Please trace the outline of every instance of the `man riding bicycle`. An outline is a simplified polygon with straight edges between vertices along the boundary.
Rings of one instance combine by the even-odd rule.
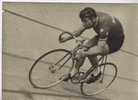
[[[74,74],[78,72],[78,70],[83,64],[86,57],[88,57],[88,58],[92,65],[98,65],[98,62],[97,55],[105,55],[113,53],[119,50],[121,47],[124,41],[124,33],[123,28],[119,20],[113,16],[111,16],[105,13],[101,12],[96,12],[95,9],[94,9],[90,7],[87,7],[82,10],[81,10],[79,15],[82,23],[82,27],[80,27],[77,31],[73,32],[73,35],[77,37],[81,35],[84,31],[88,29],[93,28],[93,30],[98,34],[83,44],[85,46],[77,52],[76,57],[78,59],[75,66],[72,70],[68,76],[69,77],[73,76]],[[89,78],[85,81],[89,81],[91,82],[96,80],[100,77],[101,73],[102,72],[98,69],[96,69],[96,73],[91,74]],[[73,38],[70,36],[65,36],[63,35],[59,41],[62,43],[67,41]]]

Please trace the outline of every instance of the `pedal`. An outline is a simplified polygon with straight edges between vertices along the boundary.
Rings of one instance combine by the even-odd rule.
[[[90,79],[89,77],[86,81],[87,84],[89,84],[96,81],[100,78],[101,74],[101,72],[96,76],[93,75],[93,73],[90,77]]]

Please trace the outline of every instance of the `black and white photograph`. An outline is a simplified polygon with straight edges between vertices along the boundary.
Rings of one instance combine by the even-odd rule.
[[[138,4],[130,3],[132,4],[114,3],[57,3],[48,2],[43,3],[37,2],[3,2],[2,5],[2,96],[3,100],[137,100],[138,96],[138,22]]]

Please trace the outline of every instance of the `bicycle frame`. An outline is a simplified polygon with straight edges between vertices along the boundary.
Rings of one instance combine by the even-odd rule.
[[[66,81],[66,79],[71,81],[71,83],[76,84],[80,84],[81,93],[85,95],[87,95],[86,91],[84,89],[87,84],[85,81],[81,81],[84,79],[84,80],[88,78],[88,75],[92,75],[91,74],[95,68],[100,68],[102,73],[101,72],[101,77],[99,82],[101,83],[105,82],[103,81],[104,76],[106,79],[106,65],[112,66],[113,70],[114,68],[113,78],[110,82],[109,80],[109,84],[108,84],[99,91],[95,93],[98,93],[104,90],[111,85],[111,84],[115,79],[117,75],[117,68],[115,64],[109,62],[105,62],[107,61],[107,56],[103,55],[100,56],[98,60],[98,65],[93,65],[87,70],[82,70],[78,69],[78,72],[72,76],[68,78],[68,75],[67,77],[65,76],[71,72],[73,67],[75,67],[77,60],[75,57],[76,57],[76,53],[79,49],[84,47],[83,45],[86,39],[84,40],[78,40],[79,42],[79,44],[75,46],[76,47],[72,50],[60,49],[55,49],[45,53],[38,58],[33,64],[29,72],[29,80],[32,85],[34,88],[45,89],[52,87],[62,82],[62,81]],[[40,83],[34,80],[38,80],[34,77],[33,79],[33,69],[39,65],[39,62],[46,64],[48,63],[49,66],[46,66],[50,69],[46,71],[48,71],[52,74],[60,70],[63,71],[63,73],[55,80],[51,82],[44,86],[45,85],[38,84]],[[60,53],[60,57],[58,57],[58,60],[54,60],[54,63],[49,60],[49,56],[53,57],[52,55],[53,53],[56,57],[57,55],[57,51],[59,55]],[[60,69],[65,67],[69,69],[65,70],[67,69],[64,70],[68,72],[64,72],[65,71]],[[81,78],[77,78],[74,76],[79,75],[80,77]],[[42,59],[46,57],[48,58],[44,60]],[[73,39],[74,37],[76,41],[76,39],[74,36]],[[70,62],[71,60],[71,64]],[[36,75],[35,73],[34,75]],[[89,93],[88,94],[89,96]]]
[[[83,42],[86,40],[81,40],[83,41],[79,40],[80,44],[77,45],[74,49],[70,51],[72,55],[57,69],[60,70],[72,57],[73,63],[71,69],[76,66],[73,65],[75,65],[75,61],[76,61],[75,57],[76,53],[79,49],[83,47]],[[86,71],[85,76],[86,77],[98,66],[93,65]],[[106,63],[107,59],[107,56],[101,56],[98,61],[98,63],[101,62],[102,63]],[[56,64],[57,64],[64,59],[69,55],[69,53],[67,54],[64,56],[62,56],[64,57],[60,59]],[[75,38],[71,33],[65,32],[70,35],[76,40],[76,36]],[[59,38],[61,38],[61,35],[63,35],[62,33]],[[104,71],[105,69],[105,65],[103,70]],[[103,71],[103,76],[104,74],[104,73]],[[78,40],[77,39],[77,41],[78,41]],[[79,69],[78,68],[78,70],[79,70]],[[79,73],[79,72],[78,71],[78,73]],[[102,78],[103,80],[103,77]]]

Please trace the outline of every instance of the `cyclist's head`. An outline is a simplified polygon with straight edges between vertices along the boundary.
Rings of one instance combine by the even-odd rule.
[[[90,24],[89,22],[91,21],[91,28],[95,22],[96,16],[97,18],[96,12],[93,8],[89,7],[87,7],[81,10],[79,15],[81,20],[84,24]]]

